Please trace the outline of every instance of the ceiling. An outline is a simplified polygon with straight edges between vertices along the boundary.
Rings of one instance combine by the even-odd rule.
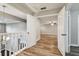
[[[44,16],[46,17],[39,18],[42,20],[46,20],[45,21],[48,19],[51,19],[52,20],[54,16],[48,16],[50,17],[45,16],[45,15],[55,14],[59,12],[61,8],[66,4],[62,3],[5,3],[11,7],[13,7],[12,9],[10,8],[8,12],[11,11],[11,15],[12,13],[13,12],[13,16],[15,16],[19,17],[23,19],[26,19],[26,14],[30,14],[36,16]],[[47,8],[43,10],[41,10],[41,8],[45,7]],[[13,9],[14,7],[14,10]],[[12,11],[12,10],[13,10],[13,11]]]
[[[8,3],[8,4],[17,9],[23,12],[23,13],[27,13],[32,14],[33,13],[31,9],[29,9],[29,7],[24,3]]]
[[[21,22],[23,21],[19,18],[6,13],[0,12],[0,23],[14,23]]]
[[[59,12],[61,8],[64,6],[64,3],[7,3],[13,7],[15,7],[17,9],[25,13],[30,13],[30,14],[38,15],[41,14],[42,15],[44,13],[44,14],[47,13],[48,14],[52,12],[52,13],[54,13],[52,12],[53,10],[54,12]],[[45,10],[40,10],[42,7],[46,7],[46,9]],[[50,11],[51,11],[51,12]],[[48,12],[49,12],[49,13]]]
[[[45,11],[50,10],[56,10],[56,9],[60,10],[64,4],[62,3],[29,3],[28,5],[35,9],[37,12]],[[42,7],[46,7],[46,9],[45,10],[41,10]]]

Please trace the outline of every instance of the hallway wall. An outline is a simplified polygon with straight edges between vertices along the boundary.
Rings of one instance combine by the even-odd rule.
[[[53,35],[57,35],[57,25],[53,26],[49,25],[41,25],[41,34],[46,34]]]
[[[15,23],[7,24],[6,27],[6,32],[11,33],[22,32],[26,32],[27,25],[25,24],[27,23],[21,22],[17,22],[19,23]]]
[[[26,26],[24,23],[25,20],[22,19],[12,15],[6,13],[0,12],[0,33],[6,32],[6,31],[10,33],[10,32],[14,32],[25,31],[25,27],[26,29],[25,25]],[[2,16],[5,15],[5,17]]]
[[[49,21],[57,21],[57,16],[53,16],[51,17],[45,17],[40,20],[41,26],[40,24],[41,28],[41,34],[46,34],[53,35],[57,35],[57,24],[53,26],[52,27],[49,23]]]
[[[78,44],[78,17],[79,11],[71,11],[71,21],[72,19],[71,24],[71,44],[76,45]]]
[[[29,42],[28,43],[29,47],[35,45],[38,40],[40,40],[40,23],[38,19],[38,18],[35,17],[31,15],[27,15],[27,32],[29,32]]]

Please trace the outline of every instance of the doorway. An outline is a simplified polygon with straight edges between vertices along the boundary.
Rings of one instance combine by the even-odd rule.
[[[70,50],[68,54],[66,55],[69,56],[79,56],[79,51],[78,53],[79,49],[79,4],[77,3],[73,3],[72,5],[71,3],[69,10],[68,9],[69,13],[68,15],[70,16],[68,17],[69,23],[69,40],[68,43],[69,41],[69,46]]]

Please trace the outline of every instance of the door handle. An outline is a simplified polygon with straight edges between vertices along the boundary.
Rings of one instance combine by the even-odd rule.
[[[66,36],[68,34],[61,34],[62,36]]]

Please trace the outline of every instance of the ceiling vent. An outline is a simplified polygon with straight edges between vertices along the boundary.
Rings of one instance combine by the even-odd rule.
[[[41,10],[46,10],[46,7],[42,7]]]

